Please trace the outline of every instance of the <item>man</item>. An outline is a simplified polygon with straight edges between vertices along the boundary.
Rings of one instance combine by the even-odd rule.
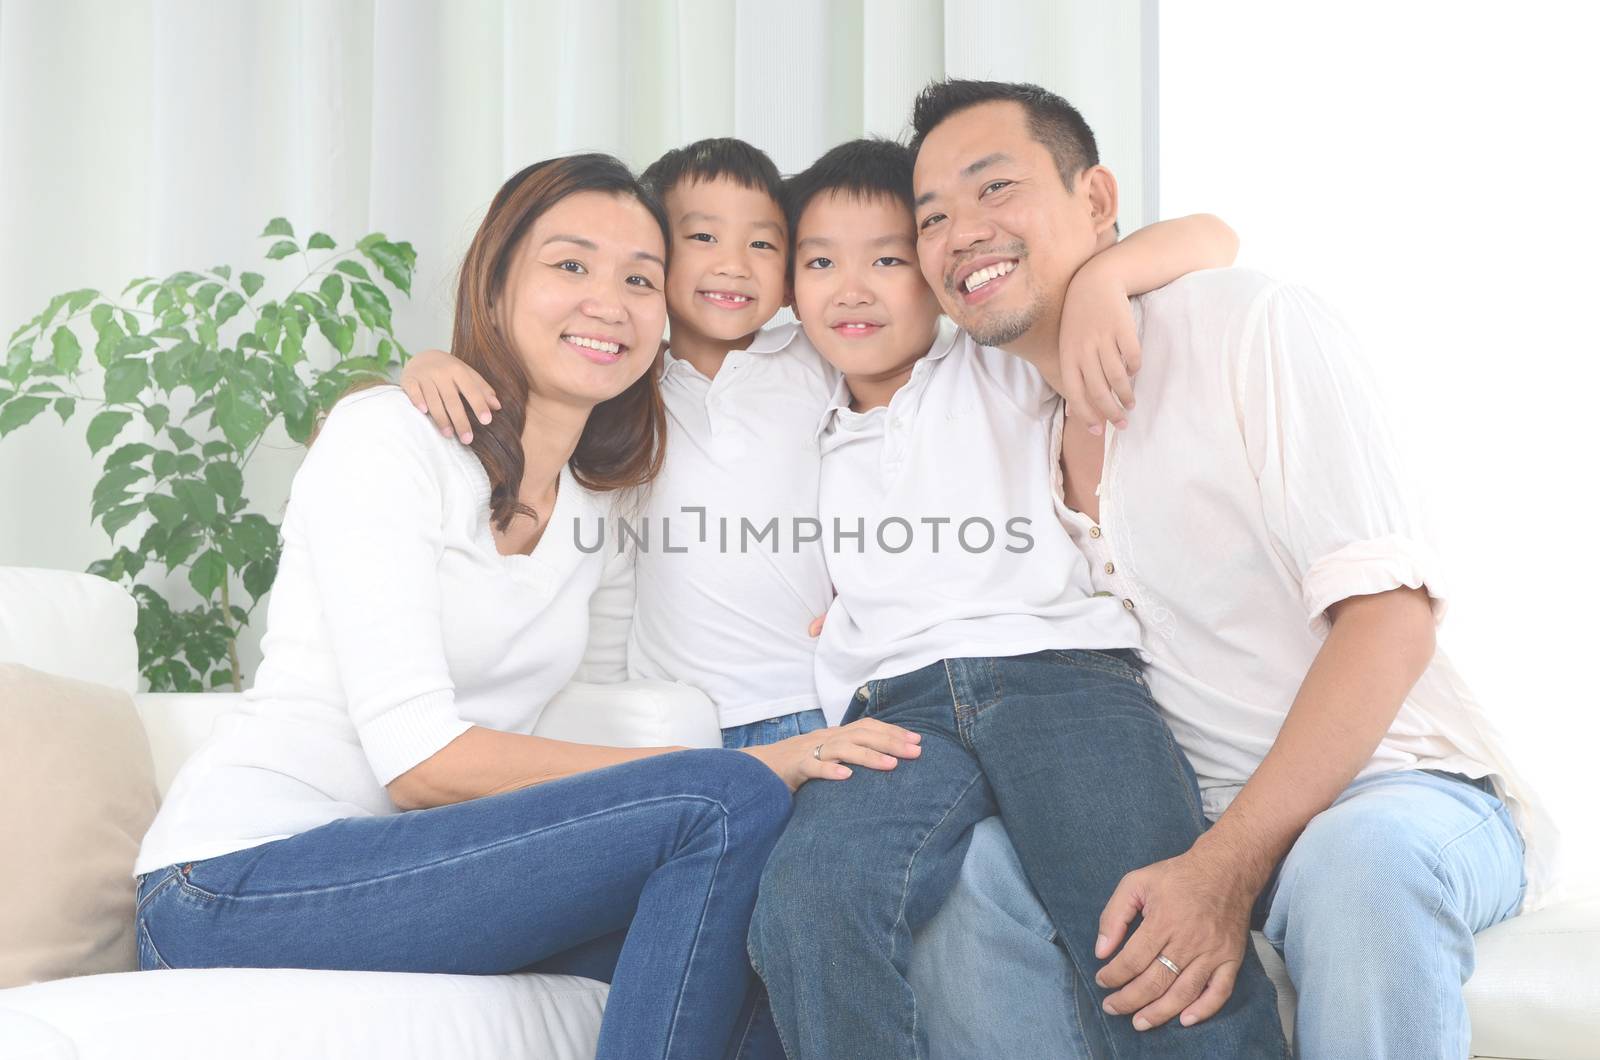
[[[1433,642],[1446,595],[1350,339],[1334,316],[1307,292],[1237,269],[1195,274],[1135,301],[1142,367],[1137,418],[1100,436],[1095,408],[1119,420],[1134,398],[1116,370],[1108,387],[1062,377],[1057,360],[1058,325],[1068,284],[1084,259],[1116,238],[1117,189],[1081,116],[1061,98],[1031,85],[953,81],[930,85],[918,99],[913,120],[919,263],[947,313],[978,340],[1031,362],[1068,401],[1061,439],[1060,518],[1089,559],[1096,591],[1113,594],[1140,623],[1153,693],[1198,774],[1211,827],[1186,853],[1128,874],[1100,918],[1098,1004],[1145,1027],[1205,1021],[1228,999],[1254,923],[1283,955],[1300,994],[1295,1033],[1301,1057],[1465,1057],[1471,1036],[1460,988],[1473,968],[1473,935],[1534,901],[1547,876],[1550,825],[1500,750],[1495,733]],[[1063,960],[1036,928],[1041,912],[999,827],[980,824],[964,870],[967,897],[986,894],[1007,916],[951,905],[942,912],[979,930],[939,933],[948,943],[925,959],[960,964],[963,949],[1020,948],[1019,970]],[[1031,1024],[1054,1019],[1055,1054],[1088,1048],[1095,1030],[1056,989],[1063,977],[1028,974],[984,988]],[[977,258],[1015,262],[999,287],[974,300],[955,280]],[[954,1044],[956,1053],[1018,1056],[1002,1019],[975,1023],[987,1039]]]

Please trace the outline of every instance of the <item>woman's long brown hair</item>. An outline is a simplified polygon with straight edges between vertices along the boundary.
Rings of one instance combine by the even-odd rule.
[[[638,201],[661,226],[664,244],[670,247],[666,214],[656,198],[638,182],[623,163],[608,154],[590,153],[551,159],[528,166],[509,179],[497,193],[466,254],[460,271],[451,352],[482,375],[502,403],[489,424],[474,430],[471,447],[489,477],[491,518],[495,527],[503,533],[517,514],[538,515],[518,500],[524,469],[522,438],[531,383],[522,360],[499,325],[493,307],[501,301],[510,264],[521,241],[541,215],[569,195],[585,191],[599,191]],[[659,473],[665,453],[666,416],[653,366],[623,393],[594,407],[568,465],[576,480],[588,490],[606,491],[647,485]]]

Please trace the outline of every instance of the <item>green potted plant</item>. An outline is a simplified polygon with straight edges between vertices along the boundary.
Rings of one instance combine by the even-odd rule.
[[[116,545],[113,555],[90,566],[89,571],[128,586],[139,604],[137,633],[141,671],[154,692],[243,686],[237,647],[240,632],[273,584],[280,547],[277,523],[249,506],[243,476],[267,431],[279,421],[290,440],[307,443],[321,415],[355,382],[387,375],[408,356],[393,332],[387,287],[409,295],[416,257],[411,245],[374,232],[342,252],[330,235],[316,231],[301,245],[287,219],[275,218],[266,227],[268,271],[282,275],[290,258],[304,268],[285,295],[268,300],[265,274],[222,267],[131,280],[116,299],[87,288],[60,294],[11,335],[0,379],[0,438],[52,409],[64,423],[84,417],[87,445],[101,460],[90,511]],[[201,603],[177,608],[150,583],[156,571],[184,571]]]

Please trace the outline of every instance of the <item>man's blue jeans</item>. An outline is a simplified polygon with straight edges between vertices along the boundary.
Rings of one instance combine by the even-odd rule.
[[[1257,904],[1256,925],[1283,956],[1298,993],[1294,1047],[1303,1060],[1352,1057],[1457,1060],[1469,1054],[1470,1028],[1461,989],[1475,967],[1472,935],[1516,913],[1525,888],[1522,841],[1501,802],[1478,783],[1421,771],[1399,771],[1359,779],[1310,824]],[[977,825],[958,887],[919,940],[913,969],[929,1012],[929,1034],[937,1060],[999,1055],[1018,1060],[1073,1060],[1100,1056],[1092,1024],[1081,1016],[1089,998],[1075,984],[1042,905],[1033,893],[999,818]],[[978,986],[946,971],[981,957],[990,976]],[[1003,968],[990,958],[996,951],[1012,955]],[[1011,1018],[1012,1009],[1030,1014],[1026,1021]]]
[[[150,873],[140,879],[136,922],[142,968],[277,967],[485,974],[529,969],[586,974],[590,948],[624,932],[596,1054],[608,1060],[720,1057],[730,1038],[750,980],[744,941],[762,867],[789,813],[792,798],[778,776],[751,756],[723,750],[694,750],[654,757],[495,796],[389,816],[349,818],[243,851]]]
[[[999,810],[1073,966],[1075,977],[1098,1000],[1109,993],[1093,985],[1098,915],[1123,873],[1185,851],[1205,826],[1193,773],[1165,725],[1130,652],[1054,651],[1019,657],[945,660],[904,676],[871,682],[857,693],[848,717],[871,716],[922,733],[922,754],[886,772],[858,769],[849,781],[807,784],[796,796],[794,816],[768,863],[751,928],[750,954],[770,993],[777,1026],[791,1060],[877,1060],[928,1056],[927,1017],[908,982],[913,932],[933,916],[956,882],[973,824]],[[1168,1027],[1136,1033],[1129,1019],[1093,1012],[1116,1057],[1283,1057],[1288,1055],[1276,1014],[1275,991],[1252,953],[1241,970],[1235,995],[1216,1018],[1195,1028]],[[1020,1022],[1036,1015],[1006,998],[1005,1007]]]

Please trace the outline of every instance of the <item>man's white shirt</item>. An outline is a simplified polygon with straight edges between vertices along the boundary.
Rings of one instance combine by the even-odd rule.
[[[1108,431],[1097,523],[1063,505],[1059,464],[1054,492],[1061,521],[1089,560],[1095,588],[1123,601],[1142,627],[1151,688],[1200,778],[1207,815],[1219,817],[1266,755],[1329,628],[1325,610],[1339,600],[1406,587],[1426,587],[1438,621],[1445,613],[1449,585],[1426,541],[1424,522],[1357,344],[1337,316],[1309,292],[1248,270],[1198,272],[1134,301],[1144,365],[1135,382],[1138,404],[1126,431]],[[1547,814],[1509,761],[1492,724],[1441,650],[1411,693],[1362,775],[1398,769],[1437,769],[1475,777],[1492,776],[1528,845],[1528,909],[1536,905],[1549,882],[1554,831]]]

